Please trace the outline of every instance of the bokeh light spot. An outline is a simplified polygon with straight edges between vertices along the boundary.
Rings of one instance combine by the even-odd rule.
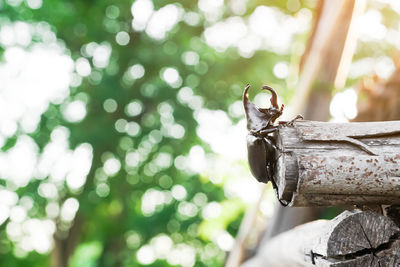
[[[150,0],[137,0],[135,1],[134,1],[131,8],[131,12],[133,17],[132,24],[132,28],[137,31],[141,31],[145,29],[147,23],[154,11],[154,7],[152,1]]]
[[[85,77],[90,75],[91,71],[91,67],[89,61],[85,58],[78,58],[75,64],[75,68],[78,74],[81,76]]]
[[[116,19],[120,15],[120,11],[118,7],[114,5],[111,5],[106,8],[106,16],[111,19]]]
[[[182,200],[186,197],[187,193],[186,189],[181,185],[174,185],[171,191],[174,198],[178,200]]]
[[[27,5],[32,9],[37,9],[41,8],[42,4],[42,0],[26,0]]]
[[[121,164],[119,160],[115,158],[110,158],[105,161],[104,166],[103,168],[105,173],[110,176],[112,176],[118,173],[121,167]]]
[[[275,64],[273,68],[273,72],[276,77],[282,79],[288,78],[287,77],[289,73],[289,68],[287,63],[285,62],[278,62],[280,63]]]
[[[130,40],[130,37],[128,33],[127,32],[121,31],[122,32],[118,32],[116,36],[116,41],[119,45],[124,46],[128,44]]]
[[[84,119],[86,115],[87,111],[86,110],[86,106],[84,102],[80,100],[76,100],[74,101],[66,104],[63,109],[63,115],[66,120],[70,122],[78,122]]]
[[[143,77],[145,73],[145,69],[144,69],[143,65],[139,64],[135,64],[129,68],[129,72],[130,76],[134,79],[139,79]]]
[[[161,72],[161,78],[170,85],[170,86],[174,88],[178,88],[181,85],[182,81],[182,80],[176,68],[169,67],[164,69]]]
[[[113,99],[109,98],[110,99],[106,99],[103,104],[103,107],[106,112],[111,113],[116,111],[118,106],[117,102]]]
[[[137,251],[136,256],[139,262],[139,263],[147,265],[151,264],[156,260],[155,253],[151,246],[147,245],[143,246]]]
[[[182,61],[187,65],[197,65],[199,62],[199,55],[195,52],[193,51],[189,51],[182,54]]]

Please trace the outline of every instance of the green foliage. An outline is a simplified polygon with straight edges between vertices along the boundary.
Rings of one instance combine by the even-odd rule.
[[[286,101],[291,96],[284,79],[276,77],[272,71],[276,63],[289,61],[298,58],[301,51],[291,55],[260,49],[248,58],[241,57],[236,48],[229,48],[219,52],[207,45],[202,34],[211,24],[198,9],[197,1],[153,1],[155,11],[172,3],[186,13],[193,12],[199,16],[199,22],[191,24],[180,21],[158,41],[144,31],[133,31],[132,26],[131,1],[77,0],[66,1],[56,0],[43,1],[41,7],[33,10],[28,4],[36,1],[0,1],[0,24],[22,21],[47,27],[54,32],[58,43],[76,63],[83,58],[91,65],[91,72],[89,76],[74,74],[79,81],[71,84],[69,96],[60,103],[50,103],[41,117],[37,128],[28,134],[35,142],[41,155],[52,139],[54,132],[60,130],[68,136],[68,149],[74,150],[83,144],[89,144],[92,149],[91,167],[84,186],[74,190],[65,180],[56,184],[57,197],[48,197],[40,191],[45,183],[53,183],[52,174],[45,177],[33,177],[28,184],[16,189],[21,204],[24,196],[32,200],[32,207],[28,209],[28,218],[50,219],[56,226],[54,250],[63,251],[70,267],[91,266],[142,266],[147,262],[140,260],[140,250],[145,254],[159,243],[169,248],[169,254],[185,251],[194,257],[197,266],[222,266],[226,254],[215,242],[215,234],[224,231],[234,237],[246,207],[242,200],[228,195],[224,186],[232,181],[230,176],[213,183],[211,171],[201,175],[187,167],[191,148],[199,145],[211,161],[215,153],[196,131],[199,124],[196,116],[201,109],[223,110],[227,112],[233,103],[240,100],[244,86],[250,81],[255,89],[267,82],[275,87]],[[0,262],[5,266],[45,266],[60,264],[50,252],[40,253],[34,251],[20,252],[19,240],[12,240],[5,230],[9,223],[8,219],[0,228]],[[71,221],[62,219],[59,213],[54,217],[49,216],[53,203],[60,209],[68,201],[74,205],[74,199],[78,200],[79,208]],[[85,104],[86,114],[81,122],[70,121],[63,113],[67,106],[75,101]],[[284,1],[249,1],[242,16],[247,17],[261,4],[276,5],[284,14],[297,15],[287,8]],[[108,64],[100,67],[90,50],[90,46],[112,48]],[[168,259],[168,254],[148,262],[150,266],[167,266],[180,265]],[[5,142],[1,150],[8,151],[14,147],[23,133],[19,130]],[[209,203],[215,203],[221,211],[213,217],[207,218],[202,213]],[[167,71],[179,73],[179,80],[168,83],[164,76]],[[235,15],[225,4],[219,21]],[[26,50],[46,40],[34,36]],[[196,62],[188,65],[183,58],[190,51]],[[121,45],[126,34],[130,37],[127,44]],[[242,118],[228,113],[234,122]],[[307,2],[302,4],[306,9],[313,6]],[[8,184],[2,179],[1,185],[7,188]],[[119,32],[123,32],[121,39],[118,44]],[[234,162],[243,168],[243,162]]]
[[[93,242],[84,243],[77,246],[75,250],[74,255],[71,257],[69,265],[72,267],[93,267],[97,265],[96,263],[102,251],[102,244],[98,241],[91,241]]]

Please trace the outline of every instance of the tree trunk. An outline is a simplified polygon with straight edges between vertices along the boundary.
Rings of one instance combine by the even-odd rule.
[[[78,245],[81,234],[83,223],[83,219],[81,215],[77,214],[70,229],[66,232],[62,232],[60,231],[56,232],[54,239],[55,246],[52,252],[51,259],[51,263],[52,267],[68,267],[69,259],[72,255],[77,245]]]

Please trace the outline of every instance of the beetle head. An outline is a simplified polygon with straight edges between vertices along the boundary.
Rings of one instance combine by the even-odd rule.
[[[251,85],[247,85],[244,92],[243,99],[243,103],[246,115],[247,121],[247,126],[248,130],[259,131],[266,128],[275,122],[276,119],[282,115],[283,105],[279,108],[277,100],[277,95],[273,88],[265,85],[261,88],[270,91],[272,95],[270,100],[271,104],[270,108],[262,109],[264,108],[258,108],[255,104],[251,102],[248,98],[247,92]]]

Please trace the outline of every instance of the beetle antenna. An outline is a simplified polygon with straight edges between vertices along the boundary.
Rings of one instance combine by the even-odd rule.
[[[271,92],[272,96],[270,100],[271,101],[271,105],[275,108],[279,109],[278,102],[278,98],[276,93],[274,89],[271,87],[267,85],[264,85],[261,89],[268,90]]]

